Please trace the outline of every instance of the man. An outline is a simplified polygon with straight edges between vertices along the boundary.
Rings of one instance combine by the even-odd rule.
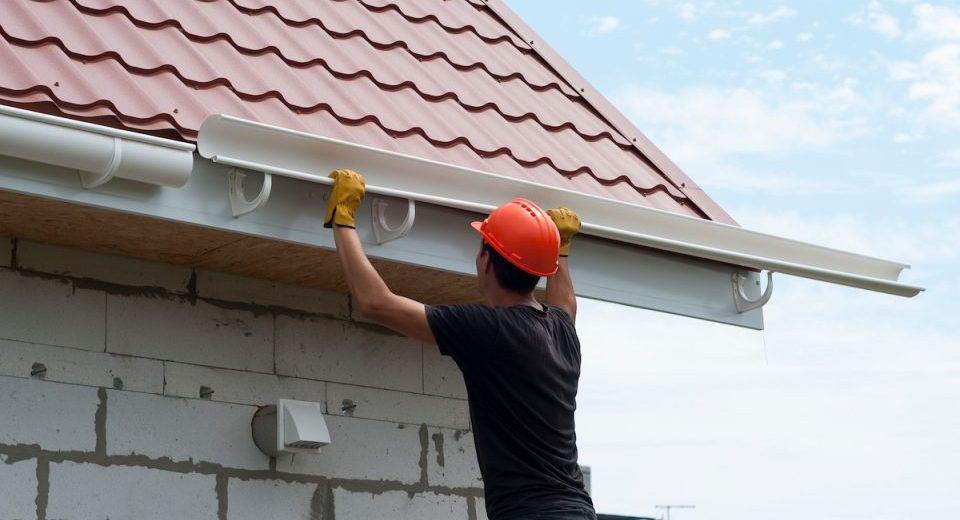
[[[355,229],[354,214],[364,195],[363,177],[349,170],[337,170],[330,175],[335,181],[326,212],[325,227],[333,227],[338,254],[354,303],[363,315],[398,332],[438,346],[442,354],[452,357],[464,374],[478,459],[484,483],[487,514],[491,520],[549,519],[592,520],[596,518],[591,499],[585,491],[577,459],[574,413],[580,366],[579,342],[574,326],[576,302],[567,262],[571,238],[581,226],[577,215],[563,207],[546,213],[531,202],[518,198],[496,209],[485,221],[472,223],[483,238],[476,260],[478,283],[486,304],[428,306],[392,293],[366,257]],[[547,276],[546,305],[537,301],[533,292],[541,276]]]

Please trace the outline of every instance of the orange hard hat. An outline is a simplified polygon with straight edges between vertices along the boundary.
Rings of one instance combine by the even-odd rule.
[[[482,222],[472,222],[472,227],[477,230],[492,247],[513,265],[528,273],[539,276],[549,276],[555,273],[558,267],[560,237],[556,225],[548,214],[531,201],[521,198],[516,198],[498,207]]]

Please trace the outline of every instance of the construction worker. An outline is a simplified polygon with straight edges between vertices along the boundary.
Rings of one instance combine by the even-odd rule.
[[[575,326],[576,302],[567,262],[571,237],[580,230],[578,215],[564,208],[545,212],[528,200],[515,199],[494,210],[485,221],[472,223],[483,239],[476,260],[478,283],[486,303],[461,305],[427,305],[392,293],[365,255],[355,228],[355,212],[366,190],[362,176],[350,170],[336,170],[329,175],[335,180],[325,215],[325,227],[333,227],[338,254],[353,301],[363,316],[403,334],[437,346],[442,354],[452,357],[464,375],[478,460],[484,483],[486,511],[490,520],[548,519],[594,520],[596,516],[578,465],[574,419],[581,358]],[[533,292],[541,276],[547,276],[546,305],[537,301]]]

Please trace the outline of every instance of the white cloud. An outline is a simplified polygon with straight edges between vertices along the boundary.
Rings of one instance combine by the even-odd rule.
[[[700,13],[700,9],[696,5],[692,3],[685,3],[680,6],[679,13],[680,18],[688,22],[694,21],[698,17]]]
[[[815,192],[822,192],[830,188],[807,177],[771,170],[748,170],[739,166],[727,163],[721,160],[712,160],[709,165],[700,165],[689,171],[707,191],[720,190],[742,192],[753,194],[759,193],[780,194],[787,193],[793,195]]]
[[[898,144],[914,142],[918,141],[923,138],[922,134],[913,133],[905,132],[897,132],[893,138],[893,142]]]
[[[794,9],[781,5],[773,11],[765,13],[753,13],[748,19],[748,23],[754,25],[759,25],[772,23],[794,15],[798,12]]]
[[[603,512],[630,514],[654,513],[655,502],[708,504],[715,518],[771,518],[797,520],[811,517],[801,502],[814,495],[839,518],[880,518],[909,517],[919,496],[938,504],[932,517],[943,517],[960,505],[950,485],[936,485],[940,480],[955,481],[960,457],[949,434],[960,426],[957,415],[942,413],[960,387],[954,372],[960,365],[960,339],[932,330],[914,318],[922,315],[923,299],[908,300],[779,276],[771,302],[764,309],[768,329],[763,333],[583,300],[578,326],[584,354],[577,420],[581,459],[593,469],[594,500]],[[904,474],[923,489],[921,493],[902,484]],[[638,460],[658,471],[637,471]],[[885,500],[878,505],[875,494],[882,489]],[[803,498],[796,495],[797,486],[804,489]],[[824,474],[825,463],[836,470]]]
[[[605,35],[618,29],[621,25],[619,18],[612,16],[604,16],[600,17],[595,17],[590,20],[591,26],[589,30],[589,34],[595,36]]]
[[[764,71],[760,74],[762,78],[769,82],[775,83],[779,83],[785,80],[788,74],[785,71],[777,69],[771,69]]]
[[[943,158],[943,163],[953,165],[960,165],[960,148],[945,151],[942,156]]]
[[[797,41],[802,42],[806,42],[811,41],[814,37],[813,33],[808,32],[802,32],[804,33],[799,33],[796,37]]]
[[[686,162],[705,164],[731,154],[760,154],[822,148],[858,137],[867,129],[858,113],[864,104],[856,91],[856,82],[848,79],[834,86],[800,83],[793,85],[792,90],[783,92],[789,99],[778,100],[758,92],[741,88],[728,89],[709,86],[690,87],[677,91],[664,91],[632,85],[614,93],[611,97],[625,113],[672,157],[682,164]]]
[[[955,178],[932,182],[909,187],[905,191],[906,196],[905,201],[910,203],[925,204],[933,203],[942,201],[946,199],[953,199],[960,196],[960,175]],[[957,153],[955,159],[960,159],[960,153]],[[960,228],[956,231],[960,232]]]
[[[665,47],[660,47],[657,51],[661,54],[669,56],[675,56],[680,55],[684,53],[683,49],[673,46],[669,46]]]
[[[775,50],[779,49],[783,47],[783,42],[779,40],[774,40],[770,42],[769,42],[767,46],[768,49]]]
[[[708,35],[708,39],[713,40],[725,40],[731,38],[731,34],[728,30],[724,29],[713,29]]]
[[[926,121],[949,126],[960,126],[960,72],[960,44],[943,44],[929,51],[918,61],[894,61],[886,64],[890,80],[907,83],[907,95],[909,99],[926,104],[919,116]]]
[[[829,71],[834,71],[846,68],[848,64],[844,58],[839,56],[829,56],[822,53],[818,53],[813,58],[813,62],[822,69]]]
[[[739,223],[747,228],[825,246],[882,258],[892,258],[912,264],[922,262],[951,262],[960,260],[960,216],[937,219],[933,215],[929,221],[919,222],[908,221],[898,218],[878,218],[872,215],[836,213],[830,214],[801,213],[796,211],[772,211],[760,209],[741,209],[734,212]],[[906,192],[910,187],[899,187]]]
[[[960,14],[948,7],[938,6],[934,6],[926,3],[914,7],[913,11],[917,24],[917,30],[926,37],[937,39],[960,39]]]
[[[865,25],[871,29],[889,38],[899,37],[902,34],[899,19],[887,12],[877,0],[872,0],[869,5],[866,12],[854,16],[851,20],[855,25]]]

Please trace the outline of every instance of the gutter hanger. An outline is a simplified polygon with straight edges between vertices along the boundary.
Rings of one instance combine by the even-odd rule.
[[[328,171],[341,167],[349,167],[362,172],[367,179],[367,192],[444,206],[485,214],[509,198],[520,195],[546,207],[565,206],[576,209],[584,221],[582,232],[599,237],[750,268],[762,269],[902,296],[916,296],[923,288],[898,282],[899,274],[907,265],[752,231],[738,227],[489,173],[223,115],[212,115],[206,119],[199,132],[198,151],[202,156],[227,165],[329,185]]]
[[[78,170],[84,188],[92,188],[105,183],[115,177],[139,181],[155,185],[178,188],[184,185],[192,173],[194,145],[137,133],[0,105],[0,154],[42,163]]]

